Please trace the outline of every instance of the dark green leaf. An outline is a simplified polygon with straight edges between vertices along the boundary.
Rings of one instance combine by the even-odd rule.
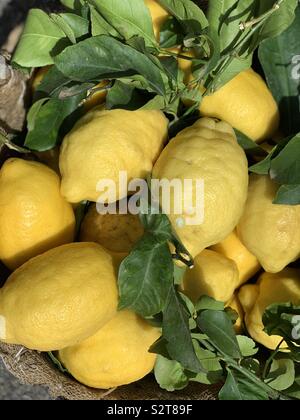
[[[106,99],[106,105],[107,109],[113,109],[118,108],[130,110],[135,110],[143,107],[147,98],[146,92],[138,89],[134,86],[117,80],[111,89],[109,89]]]
[[[66,48],[60,55],[55,58],[55,62],[59,70],[67,77],[71,79],[84,82],[86,81],[129,76],[142,75],[148,83],[149,89],[161,95],[165,94],[165,85],[161,74],[161,70],[145,55],[128,46],[123,44],[117,40],[105,35],[90,38],[70,47]]]
[[[238,130],[236,128],[235,130],[235,134],[236,134],[239,145],[243,148],[247,155],[254,156],[266,156],[267,152],[263,149],[256,143],[244,134]]]
[[[270,170],[272,154],[269,154],[265,159],[256,164],[252,165],[249,169],[249,171],[260,175],[268,175]]]
[[[168,343],[163,337],[160,337],[154,344],[153,343],[149,349],[150,354],[151,353],[158,354],[170,360],[170,358],[167,347]]]
[[[235,401],[250,400],[268,400],[268,395],[267,393],[259,382],[255,383],[250,380],[239,373],[228,370],[227,374],[227,378],[225,384],[221,390],[219,394],[219,400],[231,400]]]
[[[160,30],[160,46],[163,48],[171,48],[175,46],[182,45],[184,36],[183,36],[181,27],[177,20],[173,17],[171,17],[165,21],[162,26]]]
[[[148,213],[140,214],[140,218],[145,230],[155,236],[156,240],[159,242],[164,243],[172,239],[173,234],[172,229],[171,223],[166,215],[162,213],[156,214],[152,211],[152,207],[151,210],[146,212]]]
[[[185,388],[188,384],[189,380],[184,371],[183,367],[178,362],[164,358],[163,356],[159,355],[156,362],[155,366],[154,371],[155,378],[161,388],[171,392]]]
[[[26,22],[25,27],[16,50],[13,56],[13,61],[23,67],[40,67],[53,64],[52,52],[57,43],[65,38],[65,34],[51,19],[46,13],[38,9],[31,9],[28,15]]]
[[[199,34],[202,30],[208,26],[208,23],[204,13],[195,3],[190,0],[158,0],[161,5],[167,10],[168,10],[170,14],[174,16],[183,27],[186,34],[192,33]]]
[[[214,299],[208,296],[202,296],[196,304],[195,307],[197,311],[197,312],[206,310],[219,311],[224,311],[224,303],[222,302],[217,301]]]
[[[28,131],[25,142],[26,147],[32,150],[41,151],[51,150],[60,140],[60,132],[62,125],[69,116],[76,110],[83,99],[85,95],[79,95],[68,98],[67,100],[51,99],[40,107],[35,115],[34,123],[30,120],[30,127],[32,130]],[[28,114],[32,117],[32,113]]]
[[[300,205],[300,184],[296,184],[298,185],[282,185],[277,192],[276,196],[273,202],[274,204],[293,205]]]
[[[292,138],[280,153],[279,155],[272,159],[270,167],[270,175],[273,180],[281,184],[300,184],[300,134],[299,134]]]
[[[271,366],[270,371],[265,381],[270,387],[278,391],[282,391],[288,389],[293,385],[295,378],[295,371],[294,362],[288,358],[281,357],[274,360],[273,361]]]
[[[117,29],[120,34],[127,40],[137,35],[140,36],[144,39],[147,46],[155,46],[157,43],[154,34],[152,21],[149,9],[148,9],[143,1],[137,0],[90,0],[94,5],[103,18],[112,26]]]
[[[264,41],[259,48],[259,58],[264,70],[268,85],[272,92],[280,108],[281,120],[281,125],[287,134],[294,134],[300,131],[300,112],[299,99],[300,77],[300,56],[296,53],[300,51],[300,39],[298,35],[300,28],[300,6],[296,10],[296,18],[292,25],[278,37]]]
[[[38,85],[36,95],[34,95],[38,97],[42,96],[51,97],[49,96],[58,98],[60,92],[62,88],[68,85],[72,81],[63,75],[56,67],[57,66],[52,66],[46,74],[40,84]]]
[[[300,306],[293,305],[292,303],[283,303],[279,304],[274,304],[268,307],[265,311],[263,317],[263,321],[265,328],[265,332],[270,335],[279,335],[285,339],[295,343],[300,344]]]
[[[168,343],[167,346],[168,352],[171,358],[179,362],[184,368],[196,373],[200,372],[202,368],[195,353],[190,331],[189,326],[189,321],[190,315],[185,305],[180,296],[172,286],[169,292],[167,303],[163,311],[163,336]]]
[[[120,294],[119,309],[129,308],[143,316],[150,316],[160,312],[164,308],[173,279],[173,262],[167,243],[158,243],[154,236],[150,234],[146,234],[137,244],[129,256],[122,261],[119,271],[119,290]]]
[[[198,323],[200,330],[208,336],[212,344],[220,351],[224,354],[230,357],[237,359],[241,358],[241,354],[232,323],[226,313],[222,311],[206,310],[201,312],[198,318]]]

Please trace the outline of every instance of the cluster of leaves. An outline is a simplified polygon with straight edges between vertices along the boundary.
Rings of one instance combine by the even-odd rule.
[[[69,9],[64,13],[48,15],[39,9],[31,9],[22,36],[13,58],[15,64],[24,68],[52,66],[38,89],[34,103],[28,115],[28,133],[24,145],[32,150],[44,151],[53,148],[74,123],[80,113],[80,106],[100,81],[110,79],[111,83],[105,89],[109,90],[106,106],[110,108],[120,107],[130,109],[145,107],[149,109],[161,109],[176,119],[189,113],[198,107],[202,98],[198,85],[204,86],[207,94],[220,87],[242,70],[251,66],[253,52],[261,41],[278,35],[288,27],[293,20],[297,0],[283,0],[271,1],[245,0],[238,2],[231,0],[209,2],[207,16],[192,0],[159,0],[160,4],[168,10],[170,17],[162,27],[160,44],[155,37],[150,12],[142,0],[60,0]],[[183,73],[178,66],[177,57],[192,61],[194,78],[187,87],[183,82]],[[182,99],[191,99],[195,104],[186,111],[182,104]],[[180,45],[182,51],[175,52],[169,48]]]

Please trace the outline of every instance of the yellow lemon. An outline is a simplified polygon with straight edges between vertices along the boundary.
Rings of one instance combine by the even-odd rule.
[[[85,217],[81,226],[80,240],[84,242],[96,242],[113,252],[122,253],[129,253],[138,240],[143,236],[144,230],[139,218],[137,215],[127,214],[99,214],[97,210],[96,205],[92,205],[89,209]]]
[[[97,388],[106,389],[132,383],[142,378],[153,370],[156,359],[156,355],[148,352],[149,348],[161,335],[158,329],[151,326],[132,311],[125,310],[118,313],[112,320],[99,330],[96,334],[79,344],[59,351],[59,357],[63,364],[74,377],[80,382],[90,387]]]
[[[256,256],[265,271],[273,273],[279,272],[289,264],[299,258],[300,254],[300,206],[278,205],[272,204],[279,186],[274,183],[268,176],[261,176],[252,174],[250,178],[249,193],[244,213],[238,226],[238,235],[249,251]]]
[[[300,302],[300,271],[294,269],[288,268],[279,273],[274,274],[270,273],[264,273],[260,278],[257,285],[246,285],[242,287],[239,293],[239,297],[246,314],[245,321],[248,331],[252,338],[266,347],[273,350],[280,344],[282,338],[274,335],[270,336],[262,330],[264,329],[262,318],[266,308],[273,304],[275,304],[291,302],[298,305]],[[286,343],[281,346],[286,348]]]
[[[98,182],[108,180],[117,188],[107,193],[107,202],[114,202],[127,196],[127,182],[122,186],[120,180],[121,171],[126,173],[128,181],[138,178],[146,178],[152,170],[153,164],[158,157],[167,136],[168,121],[162,112],[146,110],[131,111],[121,110],[106,110],[95,108],[80,119],[74,128],[63,140],[60,156],[60,168],[62,176],[61,190],[63,195],[69,202],[74,203],[86,200],[97,202],[101,194],[97,190]]]
[[[75,218],[72,208],[60,194],[60,179],[55,172],[43,164],[16,158],[11,158],[5,162],[0,171],[0,259],[12,270],[18,267],[31,258],[52,248],[73,241],[75,228]]]
[[[206,295],[223,302],[227,302],[231,299],[238,284],[239,279],[237,266],[233,261],[214,251],[209,250],[205,250],[197,256],[194,261],[194,267],[186,271],[183,281],[182,288],[183,292],[194,302],[197,302],[201,296]]]
[[[165,22],[168,19],[169,15],[168,11],[161,6],[157,0],[144,0],[150,12],[152,18],[153,24],[154,33],[157,40],[158,41],[159,41],[160,35],[160,31],[161,27]]]
[[[277,105],[272,95],[267,86],[261,77],[251,69],[242,72],[221,88],[211,95],[204,97],[200,107],[200,113],[204,116],[218,118],[227,122],[256,142],[260,142],[271,137],[277,131],[279,124],[279,113]]]
[[[230,301],[227,303],[226,308],[230,308],[232,309],[237,313],[238,317],[235,324],[234,323],[234,327],[236,334],[242,334],[242,333],[244,329],[244,311],[239,299],[237,293],[235,293]]]
[[[92,335],[115,316],[117,309],[118,295],[116,277],[116,270],[111,255],[98,244],[90,243],[73,243],[56,248],[30,260],[13,273],[0,291],[0,340],[10,344],[19,344],[31,349],[42,351],[49,351],[58,350],[78,343]]]
[[[256,257],[252,254],[247,249],[240,240],[235,229],[226,239],[211,247],[211,249],[220,253],[236,262],[239,272],[239,286],[245,283],[255,275],[260,269],[260,265]]]
[[[193,258],[206,248],[223,240],[234,230],[243,212],[247,196],[248,180],[248,163],[244,152],[238,144],[232,128],[226,123],[207,118],[199,120],[192,126],[182,131],[169,143],[160,156],[153,169],[153,178],[174,181],[180,185],[181,191],[185,188],[185,193],[175,195],[174,188],[170,188],[170,200],[165,203],[163,199],[161,203],[162,208],[168,215],[177,234]],[[183,186],[186,179],[186,187]]]

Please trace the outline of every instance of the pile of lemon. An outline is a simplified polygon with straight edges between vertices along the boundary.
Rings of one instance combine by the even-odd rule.
[[[205,184],[205,218],[201,225],[179,227],[176,223],[177,216],[171,212],[170,219],[180,239],[195,259],[195,266],[186,272],[180,289],[194,302],[205,294],[224,302],[238,312],[237,331],[245,328],[256,341],[271,349],[276,348],[281,338],[267,335],[263,330],[262,315],[266,307],[275,302],[300,302],[300,272],[287,266],[300,257],[300,206],[276,205],[272,203],[277,187],[268,176],[251,175],[249,180],[247,158],[237,142],[233,127],[238,129],[259,143],[275,135],[279,124],[279,113],[275,102],[263,80],[251,69],[240,74],[213,95],[205,97],[200,108],[201,118],[192,126],[182,131],[167,144],[168,121],[162,112],[149,110],[106,110],[101,104],[105,95],[94,97],[86,105],[89,110],[64,139],[59,154],[59,173],[44,163],[16,158],[7,159],[0,171],[0,259],[13,272],[0,291],[0,340],[6,343],[17,344],[39,351],[56,351],[62,363],[77,380],[89,386],[105,389],[134,382],[148,374],[154,367],[156,356],[148,352],[149,347],[160,337],[161,331],[129,310],[117,312],[118,300],[117,276],[119,264],[144,233],[137,215],[100,215],[92,204],[81,226],[80,242],[75,243],[75,224],[74,209],[81,200],[97,201],[96,184],[101,179],[111,179],[118,185],[119,171],[127,171],[128,179],[145,178],[151,172],[156,179],[203,179]],[[152,14],[156,36],[167,14],[154,0],[145,0]],[[265,270],[255,284],[246,284],[261,269]],[[126,191],[120,191],[119,200],[126,197]],[[182,64],[189,80],[189,67]]]

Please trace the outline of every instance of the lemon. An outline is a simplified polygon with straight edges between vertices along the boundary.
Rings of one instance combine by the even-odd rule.
[[[236,334],[242,334],[242,333],[244,329],[244,312],[243,308],[241,304],[237,293],[235,293],[230,301],[227,303],[226,308],[230,308],[236,312],[238,316],[238,317],[234,325],[234,327]]]
[[[233,261],[214,251],[210,250],[205,250],[197,256],[194,261],[194,267],[186,271],[183,281],[182,288],[183,292],[195,303],[204,295],[209,296],[219,301],[226,302],[232,299],[235,290],[238,284],[239,279],[237,266]]]
[[[85,217],[81,226],[80,240],[84,242],[96,242],[114,253],[129,253],[138,240],[143,236],[144,230],[139,218],[137,215],[127,214],[99,214],[97,211],[96,205],[92,205],[89,209],[87,214]]]
[[[260,265],[256,257],[248,251],[248,250],[242,243],[237,235],[236,230],[233,231],[226,239],[211,247],[211,249],[218,252],[222,254],[228,258],[234,260],[238,268],[239,274],[239,286],[245,283],[255,275],[260,269]]]
[[[169,15],[168,11],[163,8],[159,3],[157,0],[144,0],[146,5],[148,8],[150,12],[153,24],[154,33],[157,40],[158,42],[160,38],[160,31],[161,27],[165,22],[168,19]]]
[[[90,94],[84,102],[84,107],[85,111],[89,111],[95,107],[100,105],[104,103],[106,99],[107,93],[109,91],[102,89],[108,86],[109,82],[105,80],[97,84],[90,93]]]
[[[180,197],[176,196],[172,187],[170,193],[170,202],[165,203],[161,200],[162,209],[167,213],[177,234],[193,258],[206,248],[223,240],[234,230],[243,212],[247,196],[248,180],[248,163],[244,152],[238,144],[233,130],[227,123],[208,118],[202,118],[193,125],[179,133],[165,148],[156,163],[153,170],[153,177],[160,180],[165,179],[170,181],[177,180],[181,181],[182,192],[185,180],[190,180],[191,188],[187,187],[185,193]],[[182,212],[177,208],[178,204],[182,204]],[[202,181],[204,191],[200,190]],[[192,207],[197,211],[192,214]],[[199,181],[200,188],[195,184]],[[190,202],[191,206],[186,204]]]
[[[146,110],[131,111],[123,110],[106,110],[95,108],[80,119],[74,128],[63,140],[60,156],[60,168],[62,176],[62,183],[61,190],[63,195],[69,202],[74,203],[87,200],[96,202],[101,194],[97,189],[98,181],[107,180],[116,186],[116,194],[109,192],[107,202],[113,202],[127,196],[127,185],[122,188],[119,181],[121,171],[125,171],[129,181],[138,178],[146,178],[152,170],[153,164],[159,155],[167,136],[168,121],[162,112]]]
[[[52,248],[73,241],[75,228],[75,218],[72,208],[60,194],[60,179],[55,172],[43,164],[12,157],[6,161],[0,170],[0,258],[6,266],[13,270],[31,258]]]
[[[279,113],[277,105],[272,95],[267,86],[261,77],[251,69],[242,72],[221,88],[211,95],[204,97],[200,107],[200,113],[204,116],[218,118],[227,122],[256,142],[260,142],[271,137],[277,131],[279,124]]]
[[[10,344],[18,344],[34,350],[45,351],[59,350],[82,341],[95,333],[104,325],[114,317],[117,309],[118,295],[116,279],[116,268],[109,253],[98,244],[90,243],[74,243],[58,247],[30,260],[13,273],[0,291],[0,315],[1,323],[0,340]]]
[[[288,268],[279,273],[264,273],[260,278],[257,285],[247,285],[242,287],[239,294],[239,297],[246,314],[245,320],[248,331],[252,338],[266,347],[272,350],[276,349],[282,340],[282,338],[274,335],[270,336],[264,332],[264,327],[262,318],[266,308],[273,304],[285,303],[290,302],[298,305],[300,302],[300,271],[295,269]],[[286,347],[285,342],[282,347]]]
[[[125,310],[120,312],[108,323],[103,327],[93,336],[79,344],[59,351],[59,357],[63,364],[74,377],[80,382],[90,387],[97,388],[106,389],[132,383],[142,378],[153,370],[156,359],[156,355],[148,352],[149,348],[161,335],[158,329],[151,326],[132,311]]]
[[[300,254],[300,206],[278,205],[272,204],[279,186],[274,183],[268,176],[262,176],[253,174],[250,178],[249,193],[244,213],[238,226],[238,235],[249,251],[256,256],[265,271],[273,273],[279,272],[289,264],[299,258]]]

